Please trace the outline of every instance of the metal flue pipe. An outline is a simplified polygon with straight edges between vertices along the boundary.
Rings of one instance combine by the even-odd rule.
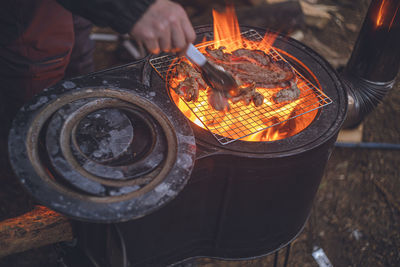
[[[400,0],[372,0],[357,40],[351,57],[342,75],[344,80],[348,87],[349,99],[349,107],[346,121],[344,127],[350,128],[358,125],[368,113],[370,113],[382,100],[389,90],[393,87],[395,79],[398,73],[400,65]]]

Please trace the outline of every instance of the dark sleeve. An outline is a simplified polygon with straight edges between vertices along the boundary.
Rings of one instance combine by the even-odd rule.
[[[156,1],[154,0],[57,0],[62,6],[73,13],[81,16],[89,20],[98,26],[106,27],[110,27],[116,31],[123,34],[129,32],[134,24],[138,21],[150,5]]]

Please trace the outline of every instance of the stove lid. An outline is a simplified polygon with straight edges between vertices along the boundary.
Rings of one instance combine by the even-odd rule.
[[[43,204],[68,216],[81,220],[96,222],[119,222],[137,218],[148,214],[172,200],[183,188],[190,176],[195,157],[195,139],[188,122],[174,106],[166,104],[164,98],[160,98],[148,88],[138,83],[130,83],[130,88],[124,89],[107,86],[88,86],[80,87],[69,80],[41,93],[21,109],[14,121],[9,138],[9,154],[14,172],[28,191]]]

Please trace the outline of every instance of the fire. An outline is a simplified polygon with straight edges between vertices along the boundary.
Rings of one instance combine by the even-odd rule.
[[[206,90],[200,90],[198,102],[185,103],[171,88],[170,93],[174,102],[187,118],[200,127],[208,129],[215,134],[234,139],[240,138],[244,141],[270,141],[283,139],[298,133],[307,127],[313,120],[317,113],[318,103],[314,103],[310,104],[309,98],[316,98],[315,93],[311,90],[304,92],[300,89],[306,86],[306,81],[299,77],[297,85],[302,92],[299,98],[295,101],[289,103],[277,104],[273,102],[272,96],[282,88],[269,89],[261,88],[256,88],[256,90],[264,95],[264,104],[260,107],[256,107],[252,105],[244,106],[242,103],[230,104],[231,107],[229,111],[225,113],[214,110],[208,103]],[[225,47],[225,52],[231,52],[241,48],[257,50],[261,50],[268,53],[272,47],[277,35],[269,33],[265,35],[262,41],[252,41],[242,37],[234,8],[230,5],[223,14],[213,11],[214,27],[214,42],[203,42],[197,45],[200,51],[204,52],[206,45],[214,44],[214,49],[221,47]],[[169,81],[169,85],[176,84],[182,81],[186,77],[180,77]],[[206,127],[203,122],[207,123]],[[196,116],[192,111],[196,112]],[[304,110],[308,111],[304,114]]]
[[[375,24],[377,28],[385,26],[388,26],[389,31],[390,30],[396,17],[398,10],[400,6],[397,1],[383,0],[382,0],[379,5],[379,9],[377,10],[376,21],[375,19]],[[393,6],[397,4],[397,7]]]
[[[214,32],[214,48],[216,49],[222,46],[226,47],[226,52],[231,52],[241,47],[241,42],[242,38],[237,18],[233,6],[228,6],[224,13],[220,13],[214,10],[213,11],[214,26],[213,24]]]
[[[383,25],[384,17],[385,4],[386,4],[388,3],[384,0],[383,0],[380,5],[377,17],[376,23],[377,27],[379,27]]]
[[[270,49],[277,36],[276,34],[266,34],[261,42],[251,41],[247,39],[242,37],[235,10],[233,6],[227,6],[225,12],[221,13],[213,10],[214,32],[214,48],[216,49],[222,46],[226,48],[224,51],[229,52],[245,47],[251,49],[258,49],[262,50],[267,53]]]

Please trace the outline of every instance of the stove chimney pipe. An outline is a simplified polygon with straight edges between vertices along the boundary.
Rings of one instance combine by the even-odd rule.
[[[383,98],[392,87],[399,70],[400,64],[400,0],[372,0],[367,13],[350,59],[342,75],[343,79],[347,85],[348,89],[349,104],[347,117],[343,127],[349,128],[357,126],[369,112],[370,112],[381,102]]]

